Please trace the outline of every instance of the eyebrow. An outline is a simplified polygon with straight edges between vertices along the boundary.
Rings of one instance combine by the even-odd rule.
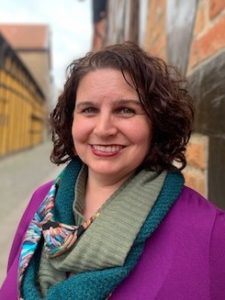
[[[141,104],[139,100],[131,99],[120,99],[122,100],[117,100],[113,102],[113,105],[118,106],[116,105],[121,105],[134,104],[140,106],[141,106]],[[94,102],[90,101],[83,101],[85,102],[81,102],[76,105],[76,108],[80,108],[89,106],[98,105],[97,103],[93,101]]]
[[[90,101],[84,101],[86,102],[81,102],[75,105],[75,108],[79,108],[84,107],[91,106],[95,105],[95,103]]]
[[[137,99],[138,100],[132,99],[120,99],[122,100],[115,101],[116,106],[117,104],[119,105],[134,104],[140,106],[141,106],[141,104],[139,100]]]

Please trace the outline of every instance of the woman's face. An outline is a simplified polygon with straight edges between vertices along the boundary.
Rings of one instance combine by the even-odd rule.
[[[76,153],[88,167],[89,171],[89,175],[108,177],[115,181],[129,176],[141,164],[149,150],[149,146],[151,141],[151,124],[146,114],[141,105],[136,91],[125,80],[121,72],[114,69],[107,68],[88,72],[83,78],[78,85],[72,130],[72,135]],[[130,83],[130,77],[126,77]]]

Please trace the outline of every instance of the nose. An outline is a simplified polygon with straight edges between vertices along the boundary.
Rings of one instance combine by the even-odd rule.
[[[112,115],[104,113],[101,114],[100,113],[96,120],[95,126],[93,131],[94,133],[95,134],[100,137],[106,137],[115,135],[117,132],[117,128],[116,123]]]

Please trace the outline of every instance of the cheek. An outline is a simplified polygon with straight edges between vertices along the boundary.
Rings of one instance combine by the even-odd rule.
[[[144,147],[149,148],[150,146],[151,141],[152,137],[151,125],[149,123],[143,122],[143,123],[138,122],[137,124],[133,124],[127,128],[127,131],[129,134],[130,139],[135,143]]]
[[[74,118],[72,126],[72,134],[74,142],[74,144],[77,139],[79,140],[80,138],[80,130],[78,130],[78,123],[76,119]]]
[[[80,142],[84,141],[87,137],[90,131],[91,131],[91,127],[88,121],[87,120],[83,120],[78,117],[74,119],[72,127],[72,134],[74,142]]]

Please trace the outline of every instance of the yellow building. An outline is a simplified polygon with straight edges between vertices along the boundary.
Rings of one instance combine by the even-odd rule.
[[[44,127],[46,118],[46,98],[44,94],[31,73],[26,67],[0,32],[0,156],[1,156],[33,146],[39,143],[43,140]]]
[[[49,103],[52,97],[51,61],[51,49],[50,30],[48,25],[42,24],[10,24],[0,23],[0,31],[5,38],[28,69],[43,92],[46,99],[47,103]]]

